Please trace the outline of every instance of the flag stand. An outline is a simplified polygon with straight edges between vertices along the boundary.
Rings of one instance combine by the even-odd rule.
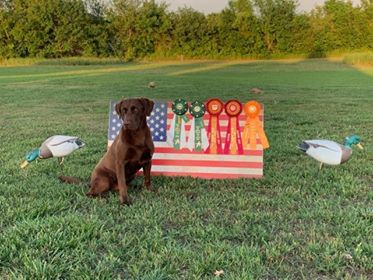
[[[242,151],[239,149],[228,149],[224,147],[226,143],[231,143],[235,138],[226,141],[226,137],[231,134],[236,135],[243,134],[245,127],[250,126],[250,121],[243,109],[241,113],[233,116],[238,120],[232,118],[224,109],[217,118],[221,135],[221,141],[222,149],[212,154],[208,148],[202,149],[196,149],[188,145],[189,136],[193,127],[193,116],[188,112],[183,116],[190,120],[185,119],[184,127],[183,142],[187,145],[175,146],[167,139],[174,120],[175,114],[172,109],[173,102],[156,101],[151,116],[146,119],[151,130],[155,149],[152,162],[152,175],[177,176],[189,176],[208,179],[249,178],[263,178],[263,146],[261,140],[262,135],[255,135],[255,142],[248,145],[242,144]],[[110,105],[108,135],[108,147],[110,146],[119,132],[122,124],[115,111],[115,107],[116,101],[111,101]],[[260,105],[256,120],[258,126],[263,128],[264,111],[263,106]],[[211,116],[207,107],[206,112],[202,117],[204,128],[208,129]],[[231,100],[225,104],[236,104],[236,100]],[[211,146],[211,133],[207,132],[209,141]],[[236,131],[232,130],[233,123]],[[231,107],[232,110],[236,108]]]

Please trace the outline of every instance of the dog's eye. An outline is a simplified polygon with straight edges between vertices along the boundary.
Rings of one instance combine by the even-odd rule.
[[[127,108],[123,108],[123,112],[126,113],[127,113],[128,109]]]
[[[138,108],[134,106],[133,107],[132,105],[131,110],[133,113],[137,113],[138,112]]]

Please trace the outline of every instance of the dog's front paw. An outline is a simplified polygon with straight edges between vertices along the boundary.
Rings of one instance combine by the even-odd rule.
[[[155,192],[155,189],[151,186],[153,185],[148,184],[144,184],[144,188],[145,187],[147,191],[154,192]]]
[[[122,205],[130,206],[132,203],[131,199],[127,196],[120,196],[120,201]]]
[[[86,191],[86,196],[89,197],[96,197],[99,195],[96,193],[91,190],[90,189],[87,193]]]

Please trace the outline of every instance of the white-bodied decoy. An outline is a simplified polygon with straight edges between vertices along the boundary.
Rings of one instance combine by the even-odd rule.
[[[85,144],[79,137],[62,135],[55,135],[50,137],[43,142],[39,148],[33,150],[26,155],[25,161],[21,164],[21,168],[25,168],[29,163],[37,159],[37,158],[44,159],[52,158],[53,157],[62,158],[60,164],[62,164],[65,156],[69,155],[76,150],[81,148],[85,146]]]
[[[339,165],[349,160],[352,154],[352,146],[357,145],[361,150],[363,147],[360,143],[360,137],[356,135],[352,135],[347,137],[346,137],[343,145],[333,141],[329,140],[307,140],[300,143],[297,147],[311,157],[320,162],[320,170],[323,164],[334,165]]]

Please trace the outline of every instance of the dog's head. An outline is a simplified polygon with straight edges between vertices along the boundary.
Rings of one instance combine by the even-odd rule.
[[[137,130],[146,125],[146,117],[150,115],[153,109],[154,102],[146,98],[127,98],[122,100],[116,104],[115,109],[117,113],[123,122],[123,126],[127,129],[132,130]]]

